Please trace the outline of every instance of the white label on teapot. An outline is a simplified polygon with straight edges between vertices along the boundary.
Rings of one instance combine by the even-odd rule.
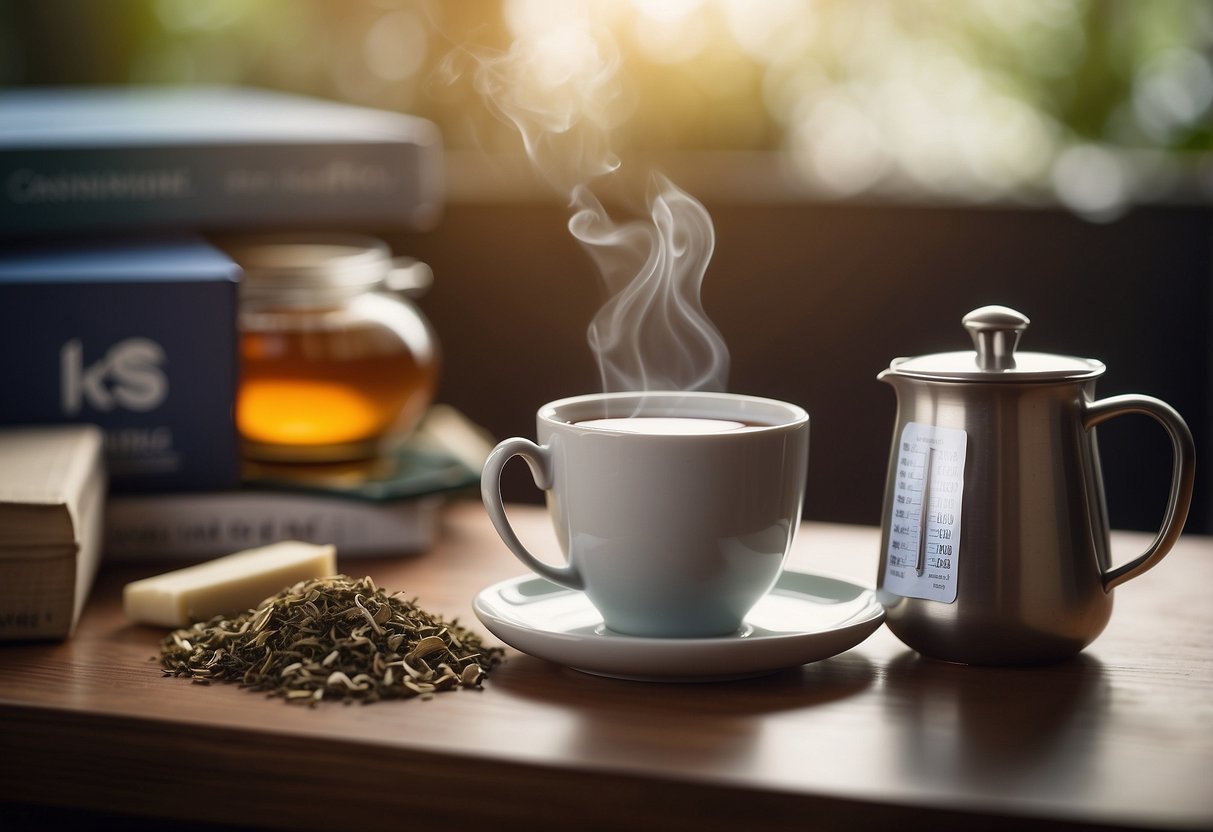
[[[897,450],[896,478],[888,520],[888,538],[883,589],[897,595],[951,603],[956,599],[962,502],[967,435],[964,430],[909,422],[903,428]]]

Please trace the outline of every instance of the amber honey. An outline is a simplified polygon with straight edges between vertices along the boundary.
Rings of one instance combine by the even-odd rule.
[[[272,295],[247,297],[241,312],[241,379],[236,408],[236,422],[243,441],[245,457],[255,460],[282,462],[334,462],[368,458],[375,455],[386,439],[409,432],[419,421],[434,397],[439,371],[438,344],[428,324],[411,303],[387,292],[361,291],[346,297],[323,296],[323,303],[306,303],[296,296],[289,305],[278,305]]]
[[[395,427],[416,423],[432,397],[436,375],[434,364],[422,366],[415,357],[403,352],[375,353],[374,336],[365,326],[337,333],[250,333],[242,336],[243,376],[237,403],[237,425],[252,457],[280,458],[296,456],[308,459],[370,455],[375,444]]]

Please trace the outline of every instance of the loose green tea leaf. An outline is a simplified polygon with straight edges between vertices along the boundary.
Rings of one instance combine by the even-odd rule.
[[[503,649],[484,646],[479,636],[459,625],[457,620],[448,621],[425,611],[399,593],[390,595],[375,586],[369,576],[358,580],[342,575],[303,581],[264,600],[259,606],[231,620],[220,616],[171,633],[161,643],[160,663],[165,676],[190,677],[195,683],[230,682],[291,702],[313,706],[323,699],[370,702],[394,698],[431,698],[435,692],[480,687],[486,675],[505,658]]]

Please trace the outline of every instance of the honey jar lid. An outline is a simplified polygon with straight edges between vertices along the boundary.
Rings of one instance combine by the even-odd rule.
[[[221,246],[243,270],[242,295],[246,298],[284,302],[313,302],[319,297],[347,296],[374,289],[383,283],[393,268],[393,260],[388,244],[374,237],[349,234],[298,233],[258,236],[220,242]]]

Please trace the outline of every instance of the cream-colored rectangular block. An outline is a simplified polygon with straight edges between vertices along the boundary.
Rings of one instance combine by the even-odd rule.
[[[219,615],[236,616],[254,607],[266,598],[299,581],[336,575],[336,548],[331,545],[319,545],[296,541],[284,541],[239,552],[187,567],[129,583],[124,588],[123,599],[125,614],[134,621],[170,627],[181,627]]]

